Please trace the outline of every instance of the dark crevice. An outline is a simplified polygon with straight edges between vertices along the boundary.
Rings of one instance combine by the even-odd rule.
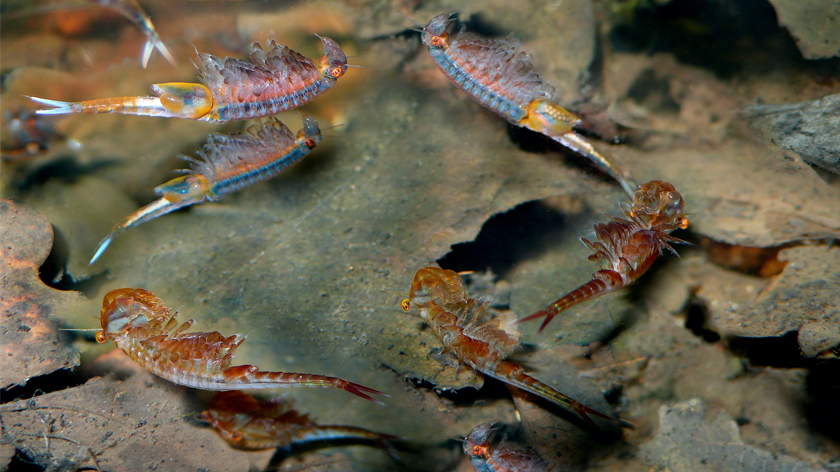
[[[811,426],[817,431],[831,438],[836,442],[840,443],[840,430],[837,426],[840,422],[840,372],[840,365],[836,362],[822,362],[817,364],[809,371],[806,381],[806,390],[808,394],[808,398],[805,408],[806,417]]]
[[[813,366],[816,361],[802,357],[797,338],[797,331],[791,331],[779,337],[732,337],[728,339],[728,346],[734,354],[746,360],[752,367],[800,368]]]
[[[16,450],[16,452],[7,466],[4,470],[12,472],[40,472],[45,470],[45,467],[41,466],[33,461],[30,457],[20,450]]]
[[[775,11],[770,3],[765,0],[684,0],[677,2],[668,2],[662,5],[650,2],[644,7],[636,8],[630,20],[613,27],[609,34],[609,41],[612,47],[619,51],[648,53],[669,52],[682,62],[710,69],[723,78],[731,77],[742,70],[758,71],[786,64],[798,66],[806,65],[789,33],[779,26]]]
[[[65,236],[59,228],[52,226],[54,237],[53,246],[47,258],[39,269],[39,276],[43,283],[52,288],[63,291],[79,291],[88,298],[93,298],[98,294],[103,283],[107,281],[109,277],[107,272],[96,274],[84,279],[76,279],[65,270],[70,250]]]
[[[34,397],[41,395],[66,389],[84,384],[89,379],[72,370],[64,369],[60,369],[51,373],[31,378],[25,385],[13,387],[0,391],[1,402],[4,403],[21,400],[28,400]]]
[[[437,261],[441,267],[458,272],[471,271],[482,272],[489,269],[500,278],[504,278],[517,262],[538,254],[552,236],[563,231],[564,217],[559,213],[546,207],[538,201],[524,203],[504,213],[497,214],[487,220],[475,240],[471,242],[453,245],[451,252]]]
[[[719,333],[713,330],[706,328],[710,317],[708,312],[708,308],[701,302],[695,300],[690,302],[686,311],[686,318],[685,327],[697,336],[709,343],[715,343],[720,341],[721,337]]]

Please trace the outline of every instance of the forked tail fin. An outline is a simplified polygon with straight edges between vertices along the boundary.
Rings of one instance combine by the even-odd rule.
[[[588,407],[532,377],[526,374],[521,366],[503,360],[496,368],[494,372],[482,372],[504,382],[541,397],[563,407],[567,408],[594,427],[598,427],[591,417],[593,416],[616,423],[625,424],[619,420]]]
[[[151,31],[147,36],[147,40],[144,46],[141,61],[143,68],[146,68],[152,52],[156,48],[172,66],[177,68],[178,64],[171,53],[166,47],[159,36],[155,31]]]

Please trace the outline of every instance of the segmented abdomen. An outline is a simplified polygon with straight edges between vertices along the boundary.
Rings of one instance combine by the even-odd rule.
[[[203,175],[210,184],[211,199],[217,199],[227,194],[264,180],[274,177],[309,154],[310,148],[297,142],[289,129],[275,118],[263,125],[256,133],[228,136],[220,134],[210,135],[207,143],[199,153],[200,160],[194,161],[192,173]]]
[[[454,84],[466,92],[483,106],[506,118],[513,123],[518,123],[527,113],[521,108],[528,103],[516,103],[508,96],[484,83],[474,70],[449,54],[450,49],[433,55],[434,60],[450,78]]]
[[[272,116],[282,112],[298,108],[326,91],[333,84],[320,79],[299,88],[284,87],[288,90],[280,90],[276,85],[266,88],[259,96],[248,96],[248,92],[242,93],[234,87],[227,91],[217,99],[217,105],[211,113],[214,117],[208,121],[224,122]],[[243,94],[244,98],[238,99]]]

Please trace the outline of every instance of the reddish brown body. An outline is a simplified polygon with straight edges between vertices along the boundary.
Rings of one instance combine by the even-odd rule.
[[[246,340],[237,335],[225,336],[218,332],[183,333],[193,324],[191,319],[177,328],[177,312],[172,315],[162,301],[151,292],[141,289],[125,288],[111,291],[104,297],[101,318],[102,330],[96,333],[97,342],[103,343],[109,338],[132,359],[155,374],[177,384],[205,390],[227,390],[292,387],[305,387],[338,388],[369,400],[379,402],[367,394],[384,395],[380,392],[342,379],[320,375],[261,371],[256,366],[248,365],[230,366],[235,350]]]
[[[475,427],[466,438],[463,445],[463,450],[470,458],[472,464],[477,472],[546,472],[552,469],[550,465],[543,460],[534,449],[522,447],[503,438],[498,445],[491,445],[490,438],[495,431],[489,422]]]
[[[417,271],[412,284],[408,300],[403,301],[403,309],[407,311],[412,304],[419,308],[420,316],[425,319],[444,344],[445,350],[453,352],[461,362],[484,374],[570,409],[589,423],[594,425],[590,415],[614,421],[615,419],[594,410],[559,392],[547,385],[527,375],[522,367],[505,360],[520,342],[521,335],[512,325],[513,317],[503,316],[491,319],[486,311],[488,305],[469,298],[459,275],[455,272],[434,267],[427,267]]]
[[[382,443],[400,438],[396,436],[378,433],[351,426],[319,425],[306,414],[301,414],[292,408],[291,402],[280,399],[272,399],[259,401],[250,395],[239,391],[218,392],[213,398],[208,409],[201,413],[201,418],[215,428],[223,439],[234,447],[247,450],[289,447],[310,441],[351,439],[367,442],[372,441]]]
[[[634,200],[630,209],[623,208],[625,218],[614,218],[608,223],[599,223],[595,227],[596,242],[591,242],[583,237],[582,241],[593,253],[588,260],[598,262],[602,269],[595,273],[590,281],[565,295],[546,308],[521,319],[517,323],[542,317],[546,317],[539,329],[540,333],[557,314],[580,303],[627,286],[646,272],[664,249],[674,252],[670,244],[684,242],[669,235],[674,229],[688,227],[688,219],[683,215],[684,205],[683,198],[669,182],[651,181],[636,188],[634,195]]]

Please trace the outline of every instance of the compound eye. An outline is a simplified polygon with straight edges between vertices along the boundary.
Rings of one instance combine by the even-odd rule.
[[[231,434],[231,436],[232,440],[235,442],[240,442],[242,439],[242,434],[239,432],[237,431]]]
[[[409,311],[410,309],[410,300],[408,299],[404,299],[401,303],[401,308],[405,311]]]
[[[473,454],[476,456],[483,456],[484,454],[484,448],[480,446],[477,445],[473,447]]]
[[[98,343],[102,343],[106,342],[107,338],[107,337],[104,331],[98,331],[95,336],[95,338]]]
[[[343,73],[342,68],[340,67],[336,67],[331,70],[331,75],[336,78],[340,77]]]
[[[313,139],[309,138],[307,139],[306,139],[304,143],[306,147],[310,148],[314,148],[316,145],[315,141]]]
[[[680,223],[680,229],[685,229],[689,226],[689,222],[688,218],[684,217],[682,217]]]
[[[431,40],[431,44],[434,46],[438,47],[442,45],[443,41],[442,41],[441,37],[437,36],[433,36]]]

